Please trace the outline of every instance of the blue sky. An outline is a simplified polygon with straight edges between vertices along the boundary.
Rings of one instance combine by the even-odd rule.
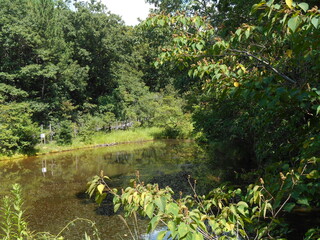
[[[149,10],[152,6],[148,4],[145,3],[145,0],[101,0],[102,2],[103,3],[107,6],[108,10],[115,14],[120,15],[127,25],[135,25],[139,23],[137,19],[138,18],[142,19],[143,21],[148,16]]]

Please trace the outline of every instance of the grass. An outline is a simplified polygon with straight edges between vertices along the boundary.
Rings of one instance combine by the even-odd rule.
[[[38,144],[36,147],[36,155],[43,155],[41,154],[60,152],[79,149],[96,147],[100,145],[104,146],[110,145],[114,145],[122,143],[134,142],[155,140],[159,136],[163,130],[162,128],[154,127],[148,128],[140,128],[125,130],[120,130],[107,133],[99,132],[93,135],[90,142],[82,142],[79,137],[74,138],[72,144],[68,145],[58,145],[54,140],[50,143],[46,144]],[[20,154],[16,154],[10,157],[4,156],[0,156],[0,161],[5,160],[9,160],[20,159],[26,156]]]

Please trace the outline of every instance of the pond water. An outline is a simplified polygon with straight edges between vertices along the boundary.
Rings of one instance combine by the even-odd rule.
[[[13,162],[0,162],[0,198],[9,191],[12,184],[17,183],[21,184],[25,201],[26,212],[28,216],[29,227],[33,230],[39,232],[49,232],[56,234],[69,222],[76,218],[85,218],[96,222],[99,231],[102,239],[130,239],[128,229],[118,216],[113,214],[107,206],[99,207],[85,195],[86,184],[92,176],[97,175],[101,170],[112,179],[110,184],[114,187],[128,186],[130,178],[134,178],[136,170],[140,171],[141,178],[146,182],[159,182],[165,185],[169,184],[180,191],[188,191],[187,174],[196,174],[201,177],[205,175],[205,155],[195,143],[188,141],[158,141],[120,145],[116,146],[75,151],[29,158]],[[89,233],[91,228],[83,221],[69,227],[64,234],[67,239],[81,239],[85,230]],[[139,224],[141,233],[147,228],[142,219]],[[216,175],[210,177],[218,181],[220,176]],[[128,223],[131,228],[132,222],[128,219]]]

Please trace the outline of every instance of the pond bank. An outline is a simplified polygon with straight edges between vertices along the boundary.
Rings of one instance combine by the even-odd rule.
[[[75,138],[71,145],[57,145],[55,141],[47,144],[38,144],[36,147],[36,151],[34,154],[27,156],[29,155],[16,154],[12,156],[0,156],[0,161],[4,161],[17,160],[25,158],[32,156],[38,156],[47,154],[64,152],[85,149],[103,147],[111,146],[128,143],[135,142],[141,142],[152,141],[158,139],[163,129],[156,127],[151,127],[149,128],[141,128],[125,130],[120,130],[107,133],[97,133],[92,137],[92,141],[88,142],[82,142],[79,138]]]

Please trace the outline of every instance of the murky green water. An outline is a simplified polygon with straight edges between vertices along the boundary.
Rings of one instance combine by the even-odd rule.
[[[185,181],[185,175],[192,171],[196,171],[201,175],[199,168],[205,157],[194,142],[174,141],[158,141],[152,142],[120,145],[111,147],[100,148],[62,153],[30,158],[15,162],[0,163],[0,183],[1,195],[5,194],[13,183],[20,183],[23,188],[30,229],[37,231],[48,231],[56,234],[70,221],[78,217],[92,220],[96,222],[103,239],[126,239],[128,234],[126,226],[120,221],[119,217],[102,208],[98,208],[84,193],[87,181],[94,175],[98,174],[101,170],[112,179],[111,185],[115,187],[129,185],[129,179],[134,177],[136,170],[139,170],[144,181],[161,181],[165,184],[177,185],[177,176],[179,182]],[[84,231],[88,231],[85,224],[80,223],[70,227],[66,236],[70,239],[80,239]],[[144,228],[143,221],[140,226]]]

